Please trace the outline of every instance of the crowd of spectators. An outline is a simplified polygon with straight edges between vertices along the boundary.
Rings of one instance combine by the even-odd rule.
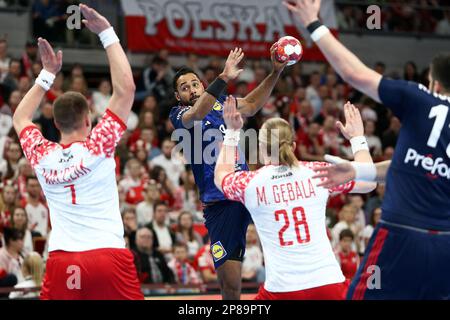
[[[203,225],[202,208],[192,171],[182,156],[171,152],[176,145],[170,138],[174,128],[168,118],[170,108],[177,103],[173,95],[172,80],[174,73],[180,66],[170,65],[168,52],[162,51],[150,59],[147,67],[136,71],[137,92],[133,110],[127,122],[127,130],[118,144],[115,155],[118,190],[127,246],[133,252],[140,281],[144,283],[205,284],[217,282],[206,231]],[[43,193],[30,165],[23,155],[17,135],[12,127],[12,115],[26,92],[31,86],[42,68],[35,43],[28,42],[21,56],[10,57],[7,40],[0,39],[0,239],[0,286],[31,286],[40,284],[47,254],[45,244],[51,232],[50,215]],[[322,161],[326,153],[351,159],[351,147],[334,126],[337,120],[343,120],[343,104],[350,99],[362,113],[370,149],[375,161],[391,159],[401,124],[387,109],[343,83],[334,70],[326,63],[311,72],[304,72],[302,62],[285,69],[268,102],[255,117],[246,119],[244,128],[257,130],[266,119],[273,117],[283,117],[291,123],[296,134],[297,154],[300,159],[310,161]],[[379,216],[385,186],[380,185],[369,195],[341,195],[331,198],[327,210],[327,224],[330,240],[347,278],[352,278]],[[82,66],[77,64],[57,75],[53,87],[47,93],[33,121],[48,140],[58,142],[59,134],[53,122],[52,101],[68,90],[80,92],[88,98],[94,125],[104,113],[110,99],[112,87],[108,77],[97,81],[94,86],[86,77]],[[263,256],[255,228],[251,224],[247,236],[247,253],[243,263],[243,281],[260,282],[264,281],[264,267]],[[268,73],[266,61],[248,59],[240,77],[228,86],[228,93],[241,98],[255,88]],[[212,56],[207,65],[200,67],[198,56],[191,54],[186,57],[186,65],[197,71],[206,87],[221,71],[223,60]],[[406,62],[403,74],[388,74],[395,77],[427,83],[426,70],[421,73],[413,62]],[[385,65],[381,61],[372,67],[383,75],[387,72]],[[258,164],[251,164],[251,170],[257,169]]]
[[[423,34],[433,34],[446,36],[450,36],[450,1],[446,0],[442,1],[434,0],[396,0],[374,1],[336,1],[336,14],[339,30],[348,31],[367,31],[367,19],[374,11],[367,12],[368,5],[377,4],[381,10],[381,31]]]

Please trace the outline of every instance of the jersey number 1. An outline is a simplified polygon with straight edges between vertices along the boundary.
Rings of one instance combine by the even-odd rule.
[[[76,198],[75,185],[73,184],[69,185],[63,187],[65,188],[70,188],[72,199],[72,204],[76,204]]]
[[[310,241],[310,237],[309,228],[306,220],[304,208],[302,207],[296,207],[292,209],[292,213],[296,235],[297,242],[300,244],[308,243]],[[283,226],[279,231],[279,238],[281,246],[290,246],[295,243],[292,241],[285,241],[283,236],[285,231],[289,228],[290,222],[289,216],[287,211],[283,209],[284,210],[279,210],[275,211],[275,220],[278,221],[280,220],[280,216],[283,216],[285,224]],[[301,236],[300,231],[300,226],[303,226],[304,232],[304,237]]]
[[[434,148],[436,147],[440,136],[444,126],[450,108],[443,104],[432,107],[428,118],[436,118],[431,132],[427,144],[428,146]],[[446,150],[447,157],[450,157],[450,143]]]

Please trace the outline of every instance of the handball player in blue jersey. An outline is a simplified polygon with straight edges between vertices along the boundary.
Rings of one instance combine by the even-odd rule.
[[[176,74],[173,81],[175,96],[179,103],[171,109],[170,118],[175,129],[188,129],[191,137],[191,149],[189,162],[192,167],[195,180],[200,192],[200,197],[204,207],[205,224],[211,241],[211,251],[222,292],[223,299],[239,299],[241,290],[241,265],[245,250],[245,240],[247,227],[250,221],[250,216],[247,210],[241,203],[227,200],[214,184],[214,176],[215,164],[202,157],[206,148],[210,149],[212,144],[216,146],[217,154],[213,155],[217,157],[220,149],[218,144],[223,139],[213,139],[213,141],[200,141],[201,147],[199,151],[194,147],[196,139],[203,140],[203,133],[210,129],[216,129],[224,134],[226,128],[223,118],[223,105],[228,81],[236,79],[242,71],[238,66],[244,55],[241,49],[237,48],[231,51],[226,61],[223,72],[205,89],[197,74],[193,70],[186,68],[180,69]],[[254,116],[267,101],[286,63],[280,63],[274,59],[275,47],[271,47],[272,71],[253,91],[243,98],[237,98],[239,112],[245,117]],[[243,153],[240,150],[238,165],[235,170],[248,170]],[[193,133],[200,131],[201,136],[197,137]]]
[[[361,166],[355,163],[346,163],[319,170],[317,178],[326,178],[322,185],[328,187],[352,178],[368,180],[386,181],[386,190],[382,208],[381,222],[377,226],[367,248],[364,258],[347,294],[347,299],[450,299],[450,111],[450,53],[437,55],[430,64],[429,89],[419,83],[388,79],[370,69],[338,41],[318,19],[320,0],[299,0],[294,3],[284,3],[300,20],[309,31],[311,36],[332,66],[348,84],[389,108],[402,124],[392,161],[375,165]]]

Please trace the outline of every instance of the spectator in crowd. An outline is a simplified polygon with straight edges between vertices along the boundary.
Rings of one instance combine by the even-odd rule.
[[[160,200],[161,197],[158,184],[154,180],[150,180],[146,186],[145,193],[145,200],[141,202],[136,206],[137,220],[139,227],[144,226],[151,223],[153,219],[154,210],[154,206],[156,202]]]
[[[436,30],[436,34],[444,36],[450,36],[450,10],[445,10],[444,13],[443,18],[437,23]]]
[[[0,38],[0,83],[2,83],[8,72],[11,59],[11,58],[8,53],[8,44],[6,39],[2,38],[1,40]]]
[[[139,279],[140,279],[141,283],[175,283],[175,278],[173,273],[168,266],[164,257],[158,250],[154,248],[154,235],[152,231],[145,227],[140,227],[136,233],[136,248],[133,252],[135,259],[135,263]]]
[[[47,206],[42,198],[42,191],[41,187],[37,178],[33,176],[27,177],[26,183],[28,196],[22,200],[21,206],[26,209],[25,210],[28,216],[29,224],[28,228],[32,231],[39,232],[43,237],[47,237],[49,229],[49,211]]]
[[[40,125],[43,136],[48,140],[54,142],[59,142],[60,138],[60,134],[58,129],[56,127],[53,116],[53,107],[52,103],[48,101],[43,101],[41,108],[41,114],[35,122]]]
[[[154,213],[153,220],[147,227],[153,231],[154,237],[154,245],[156,249],[166,257],[166,260],[168,260],[172,257],[173,245],[175,242],[175,235],[168,226],[168,207],[166,203],[161,201],[157,201],[154,205]]]
[[[16,206],[16,197],[17,193],[14,185],[4,184],[0,200],[0,234],[3,227],[10,227],[11,223],[12,212],[13,213]]]
[[[32,7],[33,29],[35,39],[36,37],[42,37],[46,39],[51,42],[56,41],[60,42],[64,40],[64,33],[60,31],[64,29],[65,26],[64,21],[64,13],[58,5],[56,1],[52,0],[35,0]]]
[[[35,252],[31,252],[26,255],[22,267],[22,272],[24,279],[23,281],[13,287],[17,289],[22,289],[33,288],[41,286],[44,273],[44,263],[42,258],[39,253]],[[10,299],[39,298],[39,291],[32,291],[28,292],[24,291],[12,291],[9,296]]]
[[[349,195],[348,196],[349,200],[349,204],[355,207],[356,212],[355,219],[355,223],[357,230],[362,230],[366,225],[366,220],[363,208],[364,204],[364,200],[362,195],[360,194],[351,194]]]
[[[334,249],[339,244],[341,231],[345,229],[350,229],[354,235],[358,235],[361,230],[359,224],[358,226],[355,222],[357,212],[357,208],[352,205],[348,204],[344,205],[339,213],[339,222],[334,226],[332,230],[333,245]],[[354,241],[351,248],[356,251],[356,244]]]
[[[383,183],[379,183],[376,188],[374,194],[373,192],[370,198],[366,201],[365,208],[366,221],[370,221],[370,216],[371,218],[372,213],[376,208],[381,207],[383,201],[385,190],[385,186]]]
[[[169,261],[168,265],[174,275],[176,283],[184,285],[192,285],[201,284],[202,282],[199,276],[196,271],[189,262],[188,257],[188,246],[184,243],[175,243],[173,249],[173,258]]]
[[[35,175],[34,171],[31,166],[28,160],[24,157],[19,160],[18,166],[18,170],[19,174],[15,182],[15,187],[17,188],[18,194],[17,200],[21,201],[26,198],[28,194],[27,191],[27,177]]]
[[[19,86],[19,82],[22,72],[20,61],[21,60],[15,59],[11,59],[10,62],[8,71],[6,75],[3,80],[2,84],[5,92],[5,100],[8,100],[9,96],[13,91],[17,90]]]
[[[136,233],[138,228],[137,219],[135,210],[131,208],[128,208],[123,211],[122,215],[122,219],[124,227],[124,236],[128,238],[129,248],[131,249],[135,249],[136,241],[135,242],[136,237]]]
[[[176,191],[175,195],[176,195],[175,203],[173,206],[175,210],[182,210],[191,212],[195,214],[199,209],[200,200],[193,173],[191,169],[184,171],[181,175],[181,180],[182,184],[180,186]]]
[[[163,168],[166,173],[170,173],[168,177],[175,188],[179,187],[180,183],[180,176],[185,170],[182,158],[176,154],[172,155],[172,151],[175,146],[175,142],[170,139],[171,138],[166,138],[162,143],[162,153],[151,160],[151,166],[159,166]]]
[[[126,163],[125,177],[119,182],[119,186],[121,186],[123,191],[126,195],[126,202],[131,205],[135,206],[136,205],[144,200],[143,192],[146,181],[145,177],[143,177],[142,172],[143,168],[140,162],[136,158],[132,158]]]
[[[161,186],[160,190],[161,194],[161,200],[166,201],[168,202],[170,206],[173,204],[174,200],[174,195],[176,191],[176,190],[172,183],[168,178],[167,174],[163,168],[155,165],[151,170],[150,175],[150,179],[154,180]]]
[[[137,84],[136,101],[142,101],[146,96],[151,94],[155,95],[158,101],[161,101],[166,99],[172,94],[171,89],[171,85],[170,83],[172,72],[170,72],[170,66],[168,63],[168,61],[163,58],[157,56],[152,59],[150,66],[146,68],[143,72],[140,80]]]
[[[21,148],[19,144],[15,142],[11,142],[6,147],[5,155],[5,159],[0,160],[0,172],[2,179],[10,179],[14,181],[18,178],[18,165],[19,161],[22,156],[22,152]]]
[[[297,146],[299,154],[301,159],[307,161],[323,161],[323,157],[325,153],[324,145],[322,136],[320,133],[321,126],[317,123],[311,123],[308,128],[308,132],[300,132],[298,135],[298,142]]]
[[[309,80],[309,84],[306,89],[306,98],[310,103],[313,109],[313,113],[312,116],[314,117],[318,115],[320,113],[322,105],[322,101],[319,95],[320,81],[320,74],[318,71],[314,71],[310,76]]]
[[[403,79],[407,81],[419,82],[419,73],[418,73],[416,64],[412,61],[407,61],[404,67],[404,72]]]
[[[198,252],[194,259],[194,263],[198,270],[204,283],[217,283],[218,279],[214,266],[213,258],[210,252],[210,242],[208,241]]]
[[[21,254],[24,244],[24,233],[18,229],[10,228],[4,228],[3,233],[4,240],[5,244],[0,250],[0,270],[4,270],[6,274],[10,274],[14,275],[19,283],[23,281],[24,278],[21,270],[21,266],[23,263],[23,258]]]
[[[6,113],[1,113],[0,111],[0,137],[4,137],[7,136],[10,131],[12,127],[12,116]]]
[[[94,113],[94,117],[96,120],[102,116],[105,112],[109,104],[109,102],[111,98],[112,87],[110,81],[107,79],[102,79],[99,84],[98,89],[98,90],[93,92],[92,96]]]
[[[254,282],[260,283],[264,282],[265,276],[263,262],[263,254],[261,249],[257,232],[254,224],[249,224],[246,235],[246,248],[244,258],[242,265],[242,277],[243,281]]]
[[[384,150],[387,147],[395,147],[400,129],[401,128],[401,124],[398,118],[393,116],[390,121],[390,125],[388,129],[383,133],[382,140],[382,144]]]
[[[37,71],[33,70],[33,65],[37,63],[40,64],[38,54],[38,46],[36,41],[35,40],[31,40],[26,42],[25,49],[21,57],[21,63],[23,70],[23,74],[34,80],[39,73],[40,72],[34,73]]]
[[[176,241],[180,243],[186,244],[188,251],[188,257],[190,261],[193,261],[197,253],[203,245],[203,240],[200,234],[194,230],[193,219],[193,215],[188,211],[183,211],[178,215],[178,220],[176,236]]]
[[[0,110],[0,113],[12,116],[20,102],[22,98],[21,93],[17,90],[13,90],[9,96],[9,98],[7,94],[4,95],[4,99],[8,102],[3,104]]]
[[[381,218],[381,214],[382,212],[380,207],[376,207],[372,212],[370,219],[370,224],[369,224],[361,231],[360,238],[360,255],[362,256],[364,253],[369,241],[372,236],[374,229],[380,220]]]
[[[34,231],[30,231],[28,228],[28,219],[27,215],[25,211],[22,207],[16,207],[13,212],[12,219],[11,227],[21,231],[24,235],[23,243],[24,242],[23,248],[21,253],[24,257],[30,252],[34,251],[33,242],[33,238],[42,236],[38,232]]]
[[[341,268],[343,274],[347,280],[352,280],[359,266],[359,256],[355,250],[353,249],[354,245],[354,233],[349,229],[345,229],[340,232],[339,237],[339,244],[336,256]]]
[[[63,94],[63,89],[64,79],[64,75],[62,72],[58,72],[60,73],[57,73],[55,79],[51,88],[47,91],[46,96],[48,102],[53,103],[59,96]]]
[[[375,135],[375,130],[376,126],[374,121],[370,120],[366,120],[364,128],[365,134],[370,151],[372,155],[375,159],[379,158],[382,154],[382,145],[381,141],[379,137]]]

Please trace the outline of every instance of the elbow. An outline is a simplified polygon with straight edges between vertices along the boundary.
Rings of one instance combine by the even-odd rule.
[[[134,97],[136,89],[136,86],[134,80],[132,76],[125,76],[121,84],[119,85],[114,86],[113,90],[116,95],[123,96],[130,96]]]

